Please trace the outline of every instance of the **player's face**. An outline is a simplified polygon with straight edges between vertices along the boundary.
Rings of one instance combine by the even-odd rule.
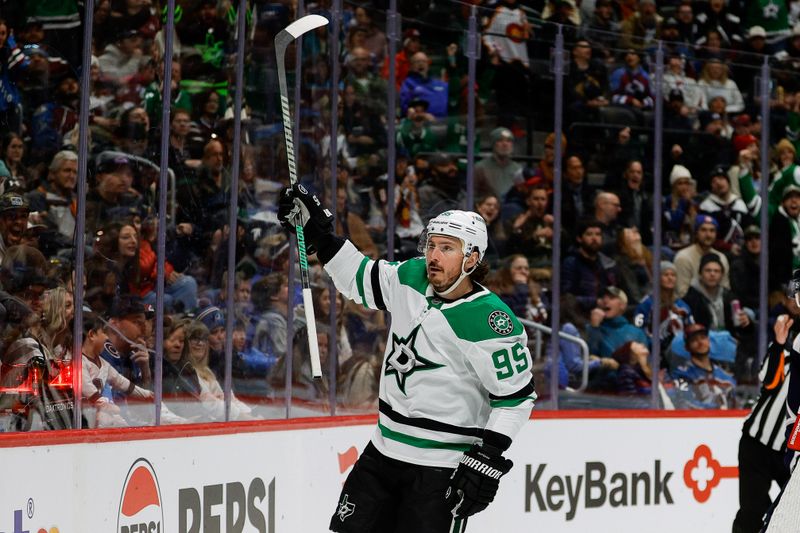
[[[441,292],[449,288],[460,276],[464,257],[462,243],[458,238],[440,235],[433,235],[428,238],[425,253],[428,279],[436,291]],[[465,266],[466,271],[474,266],[477,257],[474,253]]]

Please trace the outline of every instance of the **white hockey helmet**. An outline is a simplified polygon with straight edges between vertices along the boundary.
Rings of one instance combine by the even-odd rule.
[[[484,219],[479,214],[470,211],[454,210],[449,210],[440,214],[429,221],[426,230],[426,240],[432,235],[443,235],[457,238],[461,240],[465,259],[477,248],[479,255],[479,261],[483,259],[488,245],[488,235]]]

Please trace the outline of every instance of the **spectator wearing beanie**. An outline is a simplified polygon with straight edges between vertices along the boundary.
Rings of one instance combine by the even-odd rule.
[[[660,298],[659,302],[661,307],[659,336],[664,349],[669,346],[675,334],[683,330],[685,325],[694,322],[690,308],[687,303],[676,295],[677,270],[674,264],[668,261],[660,261]],[[643,329],[648,338],[651,338],[653,314],[653,295],[648,295],[637,306],[634,315],[634,325]]]
[[[677,253],[674,261],[678,275],[677,290],[678,296],[684,296],[698,273],[702,258],[713,251],[713,245],[716,241],[719,228],[717,221],[709,215],[697,215],[694,224],[694,243]],[[723,266],[722,279],[721,283],[724,288],[730,288],[729,275],[729,264],[727,258],[721,254],[717,254],[719,260]]]
[[[693,199],[695,184],[690,171],[684,165],[674,165],[670,174],[670,183],[671,191],[670,195],[664,198],[663,212],[665,237],[665,244],[673,249],[679,249],[691,243],[692,225],[697,209]]]
[[[220,308],[216,306],[207,306],[199,311],[194,319],[200,322],[208,329],[209,359],[208,364],[215,374],[220,377],[224,376],[224,352],[225,330],[226,324],[224,314]]]
[[[755,216],[760,210],[761,202],[759,194],[760,170],[758,166],[759,153],[758,138],[749,133],[736,133],[732,140],[734,151],[737,157],[736,162],[728,170],[728,175],[730,179],[731,191],[742,198],[746,204],[749,212]],[[750,124],[750,118],[746,115],[740,115],[733,120],[734,128],[739,131],[743,124]]]
[[[743,200],[731,191],[730,179],[724,167],[718,165],[711,173],[710,178],[711,192],[700,204],[699,209],[701,213],[709,215],[715,219],[718,225],[717,240],[714,245],[716,249],[736,255],[740,253],[744,235],[744,228],[755,222]]]
[[[509,128],[499,127],[492,130],[490,136],[492,147],[492,152],[491,156],[482,160],[475,165],[475,176],[476,190],[479,195],[493,194],[502,199],[515,183],[515,179],[522,174],[522,166],[511,159],[514,148],[514,136]]]

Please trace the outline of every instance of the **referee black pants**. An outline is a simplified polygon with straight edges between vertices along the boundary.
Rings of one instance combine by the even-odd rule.
[[[732,533],[757,533],[761,530],[763,517],[772,504],[769,493],[773,480],[782,488],[789,479],[789,473],[784,463],[784,452],[778,452],[747,435],[743,434],[740,440],[738,456],[739,464],[739,501],[740,507],[736,515],[733,525]]]
[[[385,457],[370,442],[356,463],[344,484],[338,504],[330,523],[330,530],[342,533],[462,533],[466,527],[466,519],[454,521],[449,508],[445,503],[445,495],[453,469],[421,466]]]

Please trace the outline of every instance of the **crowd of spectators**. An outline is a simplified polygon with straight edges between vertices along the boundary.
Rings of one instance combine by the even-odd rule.
[[[770,304],[777,310],[786,307],[785,284],[800,261],[800,75],[800,1],[648,0],[477,1],[482,49],[476,66],[474,204],[466,205],[468,76],[464,31],[470,10],[458,2],[401,5],[404,20],[395,58],[389,56],[384,2],[344,3],[336,70],[331,59],[329,25],[303,38],[297,163],[300,181],[336,206],[336,228],[369,257],[413,258],[427,220],[451,206],[476,210],[487,220],[491,274],[487,282],[520,318],[550,324],[555,228],[560,227],[560,322],[564,332],[585,338],[589,347],[589,392],[648,398],[656,383],[664,402],[703,407],[734,407],[736,386],[756,381],[757,322],[759,262],[762,234],[757,224],[762,208],[770,215]],[[151,424],[155,363],[163,360],[163,419],[167,422],[224,419],[225,323],[234,321],[231,418],[263,417],[262,404],[280,397],[291,379],[293,397],[325,403],[334,388],[342,406],[360,408],[375,404],[385,332],[384,316],[332,295],[327,277],[311,256],[318,337],[326,378],[310,379],[305,319],[289,269],[289,241],[275,219],[276,192],[289,182],[275,87],[252,89],[265,72],[274,72],[272,36],[295,16],[290,5],[252,2],[248,22],[245,87],[234,87],[236,4],[225,0],[181,0],[175,26],[173,63],[164,65],[163,3],[149,0],[97,0],[90,64],[82,65],[82,3],[6,1],[0,7],[0,277],[5,315],[0,386],[11,389],[26,383],[25,362],[43,356],[56,376],[71,362],[75,244],[79,207],[86,207],[83,391],[89,425]],[[570,57],[564,78],[562,160],[556,162],[550,49],[560,27]],[[163,354],[154,352],[159,223],[166,226]],[[78,176],[80,76],[90,77],[88,175]],[[572,343],[561,342],[559,388],[575,389],[585,365]],[[654,107],[659,94],[664,103],[662,169],[652,168]],[[233,100],[238,90],[245,97],[243,145],[233,146]],[[171,68],[170,130],[161,132],[164,68]],[[661,218],[661,277],[653,281],[654,212]],[[394,206],[388,205],[387,141],[396,143]],[[160,167],[170,168],[168,213],[158,213]],[[760,95],[757,79],[765,57],[772,69],[770,95]],[[553,190],[559,164],[562,178],[561,221],[554,220]],[[662,87],[655,87],[654,65],[660,42],[666,60]],[[235,286],[228,288],[228,239],[235,239]],[[239,197],[237,232],[227,226],[232,193]],[[654,341],[661,347],[661,371],[654,377],[649,358]],[[762,128],[761,98],[769,98],[770,129]],[[234,152],[240,159],[238,191],[231,190]],[[329,14],[330,2],[308,3],[305,11]],[[650,336],[654,312],[660,313],[659,339]],[[539,353],[538,366],[547,384],[547,353]],[[664,191],[653,191],[654,171],[664,175]],[[328,380],[329,354],[335,354],[336,382]],[[233,291],[234,316],[225,317],[228,291]],[[769,157],[770,176],[761,176],[761,155]],[[331,157],[337,160],[336,190],[331,185]],[[396,91],[396,110],[386,107],[389,89]],[[768,135],[769,155],[758,151],[761,136]],[[760,205],[760,188],[769,187],[769,205]],[[387,123],[395,122],[396,139],[388,139]],[[78,198],[78,181],[86,180],[86,196]],[[166,137],[168,160],[161,161],[161,142]],[[388,218],[393,218],[394,240],[387,239]],[[394,88],[388,83],[391,60],[396,74]],[[660,310],[652,309],[655,290],[660,291]],[[333,327],[329,307],[335,301],[337,316]],[[334,110],[339,130],[329,131]]]

